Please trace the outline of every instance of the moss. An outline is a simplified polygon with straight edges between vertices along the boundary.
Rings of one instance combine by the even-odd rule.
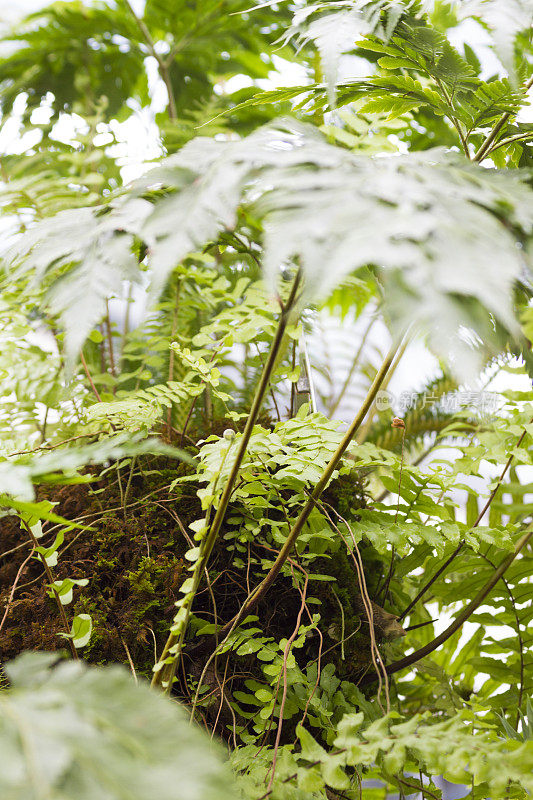
[[[56,512],[74,521],[78,516],[92,525],[93,531],[68,531],[54,577],[89,578],[89,586],[75,590],[74,604],[67,607],[67,614],[89,613],[93,621],[93,635],[82,653],[84,659],[99,664],[132,660],[138,672],[150,677],[155,653],[161,654],[185,572],[184,554],[189,548],[186,534],[190,522],[202,516],[194,484],[179,484],[170,496],[168,490],[171,481],[191,468],[164,458],[142,457],[137,460],[138,469],[131,482],[125,516],[114,470],[108,471],[105,480],[98,482],[98,501],[86,485],[47,488],[39,497],[57,501]],[[370,660],[368,632],[360,611],[360,592],[352,558],[339,538],[336,551],[313,561],[312,572],[331,576],[332,582],[311,581],[308,594],[317,601],[324,641],[325,663],[333,662],[340,678],[349,678],[367,667]],[[56,606],[46,596],[41,566],[34,560],[26,568],[18,595],[0,637],[0,650],[6,660],[24,649],[64,649],[64,641],[57,636],[63,630]],[[260,563],[266,555],[252,537],[236,551],[234,525],[224,530],[210,562],[210,574],[218,620],[232,619],[246,597],[247,588],[262,577]],[[302,599],[288,575],[277,578],[276,589],[266,596],[255,612],[265,635],[279,641],[292,633]],[[365,486],[356,470],[330,483],[324,498],[347,519],[356,519],[358,509],[365,505]],[[214,608],[209,590],[203,584],[195,599],[194,613],[200,627],[213,620]],[[371,547],[359,544],[364,562],[373,564],[367,572],[368,587],[372,597],[383,572],[381,561]],[[6,593],[0,592],[0,602],[5,598],[28,551],[20,550],[1,576]],[[318,636],[314,634],[297,654],[303,663],[317,658]],[[20,527],[9,521],[5,549],[19,545],[21,538]],[[186,668],[197,680],[205,661],[201,658],[186,660]],[[262,681],[259,662],[251,655],[244,669]],[[242,675],[243,659],[230,654],[229,680],[232,685],[231,668]],[[341,659],[340,635],[344,625],[344,637],[356,632],[344,645],[345,659]],[[342,619],[338,600],[342,604],[344,615]],[[221,429],[231,426],[224,420]]]
[[[44,487],[38,498],[56,501],[56,512],[74,521],[79,517],[91,524],[92,530],[67,532],[53,577],[89,578],[88,586],[74,590],[74,603],[66,607],[68,619],[79,613],[89,613],[94,623],[90,643],[80,652],[84,659],[96,663],[127,662],[126,647],[140,671],[150,674],[154,658],[154,646],[160,652],[168,632],[183,568],[182,556],[189,546],[176,519],[177,514],[184,529],[200,514],[199,505],[191,487],[178,488],[169,499],[168,486],[176,476],[175,464],[170,459],[139,458],[142,469],[131,482],[126,519],[122,510],[114,471],[108,473],[96,500],[93,490],[82,484],[63,487]],[[62,649],[65,642],[57,636],[63,630],[57,607],[46,595],[42,566],[35,560],[30,560],[19,578],[19,588],[0,636],[0,650],[6,660],[14,657],[23,649],[47,650]],[[0,603],[5,602],[18,570],[29,552],[22,548],[15,557],[0,564]],[[6,550],[16,547],[25,539],[16,519],[7,519],[3,540]]]

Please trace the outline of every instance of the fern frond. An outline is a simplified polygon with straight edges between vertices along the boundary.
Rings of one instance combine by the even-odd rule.
[[[441,407],[441,401],[449,394],[456,390],[458,386],[457,382],[447,375],[430,380],[419,392],[409,393],[409,406],[402,414],[402,418],[405,424],[405,444],[409,449],[418,447],[423,441],[427,434],[439,434],[449,423],[454,414]],[[383,416],[373,424],[369,431],[368,440],[380,448],[393,451],[399,449],[403,436],[402,429],[392,427],[389,413],[387,417]]]
[[[290,121],[263,128],[238,143],[196,139],[137,184],[137,194],[163,185],[170,193],[151,202],[134,196],[106,209],[64,212],[30,231],[10,254],[20,274],[33,270],[39,280],[59,264],[66,272],[53,282],[49,297],[67,328],[68,352],[71,356],[99,317],[104,300],[125,279],[138,277],[136,260],[132,258],[133,236],[139,236],[149,245],[153,296],[159,293],[176,264],[193,250],[217,237],[222,230],[235,228],[239,207],[251,208],[264,224],[263,270],[274,291],[280,266],[298,258],[304,272],[305,301],[322,299],[346,276],[357,269],[375,263],[384,286],[388,315],[399,331],[416,321],[431,331],[432,347],[447,358],[452,350],[463,356],[465,373],[474,372],[480,363],[471,346],[456,334],[460,327],[470,327],[487,346],[505,331],[508,338],[518,331],[511,308],[511,288],[523,271],[524,254],[516,249],[516,238],[533,233],[533,193],[519,174],[495,173],[438,150],[392,158],[366,158],[326,143],[316,130]],[[498,320],[499,332],[482,310],[484,306]],[[501,208],[506,208],[506,226],[500,220]],[[484,280],[479,282],[479,268],[483,268]]]

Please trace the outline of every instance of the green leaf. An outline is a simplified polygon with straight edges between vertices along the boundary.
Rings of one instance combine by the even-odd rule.
[[[50,585],[47,593],[51,597],[58,596],[62,605],[67,605],[72,602],[73,594],[73,587],[78,586],[82,587],[87,586],[89,582],[88,579],[73,579],[67,578],[62,580],[56,580]]]
[[[79,614],[74,617],[72,624],[71,635],[75,649],[83,648],[89,642],[92,631],[92,620],[89,614]]]
[[[216,748],[195,728],[191,727],[178,705],[151,691],[146,684],[135,685],[127,671],[122,667],[95,668],[79,663],[63,662],[53,669],[48,669],[54,655],[27,653],[5,667],[12,684],[10,690],[0,692],[0,757],[3,767],[0,773],[0,793],[15,800],[35,796],[35,786],[51,800],[68,797],[85,800],[98,796],[110,800],[152,800],[155,796],[172,800],[228,800],[236,795]]]
[[[139,183],[139,191],[157,183],[169,186],[173,192],[158,203],[139,233],[150,245],[155,276],[153,291],[159,291],[175,262],[226,226],[232,228],[239,204],[251,199],[265,226],[264,270],[271,285],[275,284],[280,263],[299,257],[305,277],[305,297],[309,300],[324,297],[351,271],[371,263],[379,265],[388,312],[398,331],[417,321],[429,332],[434,351],[453,361],[462,376],[478,370],[481,356],[456,333],[460,328],[470,327],[488,348],[501,346],[489,314],[512,336],[518,331],[511,308],[511,290],[522,269],[523,254],[517,251],[514,236],[499,220],[501,209],[528,236],[533,229],[533,193],[517,175],[495,173],[438,150],[398,157],[369,159],[328,144],[311,128],[289,122],[260,130],[241,142],[194,141]],[[485,280],[477,279],[482,268]],[[376,238],[376,229],[386,233]],[[453,262],[447,255],[453,250]]]

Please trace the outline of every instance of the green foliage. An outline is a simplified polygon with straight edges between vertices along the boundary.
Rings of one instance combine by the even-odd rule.
[[[128,393],[127,399],[108,403],[98,403],[91,405],[87,411],[87,420],[100,424],[105,420],[116,428],[131,430],[152,429],[166,408],[170,408],[173,403],[182,404],[200,395],[206,387],[210,386],[215,396],[223,403],[230,399],[229,395],[218,390],[220,371],[215,367],[208,365],[203,357],[204,351],[193,353],[187,348],[182,349],[175,341],[171,346],[187,369],[182,381],[172,381],[162,384],[148,386],[144,389]]]
[[[0,786],[4,795],[14,798],[45,796],[56,798],[75,796],[81,800],[99,795],[112,799],[125,798],[146,799],[158,796],[184,800],[234,797],[230,781],[217,756],[197,731],[191,730],[183,713],[172,703],[154,695],[145,685],[135,686],[123,667],[91,668],[71,663],[62,663],[51,670],[56,657],[49,654],[27,654],[5,666],[11,687],[1,692],[0,746],[4,768],[0,777]]]
[[[266,9],[255,15],[247,13],[248,5],[240,0],[227,0],[221,4],[215,0],[186,4],[149,1],[140,20],[133,14],[129,3],[83,2],[57,2],[31,15],[6,38],[14,47],[12,53],[2,60],[0,76],[4,112],[9,113],[22,88],[28,93],[25,117],[51,94],[54,115],[66,110],[84,114],[90,113],[96,102],[106,101],[106,116],[123,118],[131,114],[130,97],[143,106],[149,101],[146,59],[157,53],[160,57],[160,70],[171,86],[175,111],[179,115],[210,99],[217,82],[243,72],[254,78],[267,77],[270,61],[260,58],[267,41],[260,35],[263,28],[270,27],[271,43],[286,14]]]
[[[471,16],[479,18],[489,29],[492,33],[495,50],[505,68],[514,78],[517,61],[516,56],[516,45],[519,34],[530,29],[533,22],[533,11],[528,0],[505,0],[501,2],[494,0],[468,0],[464,3],[458,4],[458,12],[460,18]]]
[[[532,754],[529,742],[519,744],[499,737],[491,725],[483,725],[476,730],[471,712],[465,711],[446,720],[431,722],[427,715],[416,715],[406,720],[396,713],[380,719],[365,727],[363,713],[346,713],[338,724],[333,748],[330,752],[320,745],[304,727],[297,729],[301,751],[296,754],[287,747],[280,755],[275,788],[282,796],[303,797],[312,792],[316,797],[325,797],[325,786],[331,787],[328,791],[357,792],[362,773],[366,777],[385,776],[386,784],[401,791],[421,789],[429,784],[422,776],[429,775],[430,791],[439,791],[431,781],[431,775],[442,775],[453,782],[472,785],[472,797],[481,798],[487,793],[496,798],[502,798],[510,791],[519,789],[517,796],[522,797],[531,785],[530,769]],[[263,764],[252,764],[245,770],[245,751],[234,755],[235,768],[248,772],[240,777],[249,794],[254,783],[259,782]],[[503,759],[506,765],[505,771],[500,767]],[[263,763],[268,759],[268,754],[263,754]],[[420,780],[412,777],[414,773],[420,775]]]
[[[386,775],[414,767],[431,775],[440,774],[455,783],[473,782],[477,796],[485,791],[494,797],[504,797],[510,783],[517,782],[526,790],[531,790],[531,762],[533,751],[527,743],[517,747],[499,738],[495,732],[484,726],[477,733],[470,714],[464,713],[443,721],[431,724],[430,719],[416,715],[404,721],[399,714],[378,720],[359,733],[363,718],[361,713],[348,715],[341,720],[334,746],[343,752],[336,756],[327,754],[304,729],[300,729],[303,759],[310,763],[318,760],[320,764],[316,771],[328,785],[341,789],[349,789],[351,781],[342,772],[342,766],[370,766],[378,762]],[[500,769],[503,758],[506,765],[505,770]],[[313,781],[312,771],[306,780]]]
[[[305,297],[318,300],[347,274],[370,263],[382,265],[378,273],[385,286],[385,302],[395,329],[401,333],[413,322],[430,329],[432,346],[441,356],[462,356],[462,377],[479,368],[479,356],[456,335],[460,326],[471,328],[488,346],[501,347],[502,337],[516,333],[510,302],[510,290],[522,272],[523,256],[516,249],[516,237],[499,219],[503,213],[520,236],[530,236],[533,226],[531,189],[514,174],[496,174],[438,150],[396,158],[367,159],[328,144],[312,129],[290,124],[268,127],[237,143],[197,139],[140,182],[138,191],[161,184],[173,191],[154,206],[138,196],[107,209],[67,211],[35,227],[14,250],[12,258],[22,271],[34,270],[41,280],[54,265],[76,264],[52,284],[48,300],[67,328],[67,352],[71,359],[101,314],[106,294],[119,290],[120,281],[137,278],[131,249],[133,234],[143,237],[151,251],[152,293],[159,293],[176,261],[217,236],[223,227],[234,228],[238,204],[253,201],[254,211],[263,217],[263,268],[268,282],[275,286],[279,264],[298,257],[305,277]],[[493,314],[502,328],[496,331],[483,309]],[[448,247],[455,252],[453,271],[446,255]],[[484,282],[478,281],[476,267],[483,262]],[[66,229],[79,232],[76,240],[66,237]],[[376,239],[375,230],[387,231],[389,235]],[[299,167],[297,182],[293,171]]]
[[[249,509],[255,505],[259,509],[268,507],[261,498],[269,498],[267,502],[273,502],[285,489],[290,489],[292,493],[306,486],[311,486],[316,482],[342,438],[338,422],[333,422],[319,414],[306,415],[304,406],[295,418],[277,423],[271,431],[257,426],[253,431],[243,464],[244,471],[242,483],[234,494],[234,501],[245,501]],[[217,498],[231,467],[231,459],[225,456],[238,445],[239,437],[230,431],[227,437],[210,437],[202,447],[199,454],[198,479],[207,485],[200,496],[204,508],[217,503]],[[286,509],[301,502],[301,497],[292,495],[284,504]],[[275,485],[270,479],[275,474]]]
[[[532,126],[524,115],[531,83],[530,1],[438,3],[385,0],[249,4],[236,0],[118,2],[55,3],[26,18],[7,35],[0,63],[1,124],[21,137],[2,158],[5,242],[1,268],[0,335],[0,507],[2,518],[0,650],[18,651],[24,640],[100,663],[119,659],[175,696],[210,733],[225,739],[238,786],[232,784],[199,732],[182,720],[182,711],[113,667],[98,669],[27,654],[0,672],[0,786],[5,797],[214,798],[383,798],[392,792],[440,798],[437,776],[466,785],[470,798],[524,798],[531,792],[533,664],[530,591],[533,410],[530,391],[498,393],[493,411],[449,402],[456,393],[514,375],[525,384],[531,367]],[[440,361],[441,375],[416,389],[401,421],[379,402],[393,390],[399,360],[421,336]],[[125,120],[133,113],[153,127],[152,152],[161,154],[130,185],[123,185]],[[485,50],[458,41],[468,17],[481,24],[504,70],[488,79]],[[298,62],[302,85],[284,86],[284,58]],[[321,332],[332,319],[344,324],[336,342]],[[384,356],[390,337],[399,348]]]
[[[31,501],[34,497],[33,484],[42,480],[50,482],[60,473],[64,473],[66,483],[76,475],[76,471],[87,465],[114,461],[128,455],[139,455],[149,453],[158,453],[187,458],[186,454],[153,438],[146,439],[141,433],[134,437],[123,434],[105,437],[98,441],[83,445],[67,447],[53,453],[33,452],[4,459],[0,464],[0,484],[2,491],[2,502],[6,507],[10,507],[9,495]],[[60,477],[56,482],[62,482]]]

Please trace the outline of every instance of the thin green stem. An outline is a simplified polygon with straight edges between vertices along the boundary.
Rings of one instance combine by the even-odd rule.
[[[338,596],[332,586],[331,588],[332,593],[339,607],[341,616],[341,639],[340,643],[341,647],[341,660],[344,661],[345,659],[345,652],[344,648],[345,636],[345,618],[344,609],[342,604]]]
[[[106,297],[106,306],[105,325],[107,338],[109,357],[110,370],[113,378],[116,378],[116,371],[115,364],[113,343],[112,338],[112,330],[109,309],[109,303]],[[116,384],[113,387],[113,392],[115,395],[116,389]]]
[[[124,324],[122,334],[120,352],[120,358],[124,359],[124,353],[129,333],[130,325],[131,307],[133,300],[133,285],[130,281],[126,298],[126,305],[124,319]]]
[[[269,572],[251,595],[245,602],[236,616],[221,629],[220,635],[225,636],[228,630],[241,622],[256,606],[274,582],[291,552],[313,509],[327,486],[342,457],[349,446],[373,403],[374,399],[384,380],[394,360],[398,347],[393,347],[387,355],[376,375],[373,382],[361,407],[334,453],[289,533],[286,540]]]
[[[171,342],[173,342],[176,334],[180,300],[181,280],[178,279],[176,287],[176,293],[172,319],[171,336]],[[169,385],[173,381],[174,375],[175,351],[171,346],[170,350],[169,361],[168,381]],[[167,438],[170,443],[172,432],[172,402],[167,410]]]
[[[430,579],[421,589],[412,601],[408,605],[399,617],[399,621],[403,620],[412,609],[427,592],[432,585],[449,566],[462,550],[465,544],[464,539],[458,545],[451,555]],[[509,457],[502,471],[495,487],[477,517],[471,529],[476,528],[482,520],[485,514],[490,507],[514,459],[514,452],[512,452]],[[527,433],[527,428],[524,428],[513,449],[517,450],[521,445]],[[532,417],[529,424],[533,423]]]
[[[505,146],[514,142],[522,140],[533,139],[533,134],[530,130],[529,132],[514,135],[496,142],[492,147],[490,147],[486,153],[486,155],[489,155],[500,147]]]
[[[74,660],[80,660],[70,633],[70,627],[64,607],[54,586],[54,578],[50,568],[44,556],[39,553],[39,559],[43,566],[49,583],[50,589],[55,599],[59,612],[69,643],[72,656]],[[39,543],[30,527],[23,521],[22,523],[33,543],[34,548],[38,553]]]
[[[144,38],[151,55],[157,62],[161,78],[165,85],[167,91],[169,106],[168,111],[170,120],[177,121],[177,109],[169,71],[170,63],[164,60],[157,51],[156,45],[145,22],[142,18],[138,17],[129,1],[130,0],[123,0],[130,14],[131,14]]]
[[[485,157],[501,131],[513,114],[515,112],[506,112],[494,126],[474,156],[473,161],[480,163]],[[523,88],[525,94],[533,85],[533,77],[532,75]]]
[[[457,118],[452,115],[448,115],[459,136],[465,154],[470,160],[470,154],[465,135],[462,130],[460,123]],[[453,109],[453,104],[452,99],[444,85],[437,79],[436,80],[437,85],[449,106]]]
[[[410,337],[406,336],[405,340],[398,350],[394,361],[381,385],[380,389],[385,390],[389,384],[404,354],[406,349],[410,342]],[[376,412],[377,406],[375,398],[365,423],[361,427],[357,432],[356,441],[359,444],[364,443],[369,435]]]

